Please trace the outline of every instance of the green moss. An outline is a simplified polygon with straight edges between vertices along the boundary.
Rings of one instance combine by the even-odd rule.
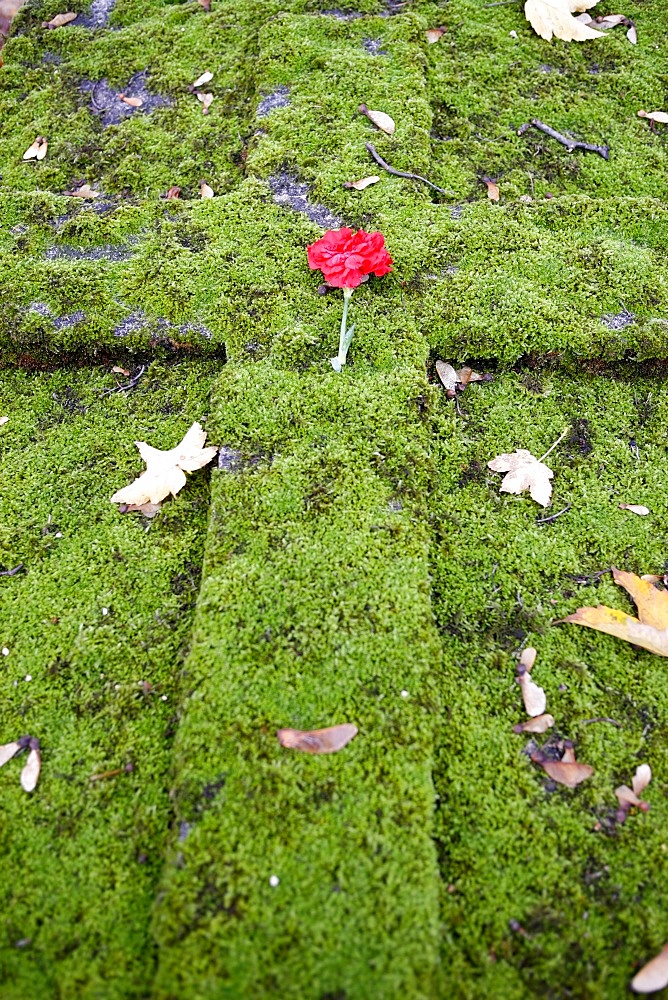
[[[198,586],[208,501],[207,474],[192,476],[187,489],[150,524],[137,515],[121,515],[107,498],[142,469],[134,438],[165,446],[175,444],[192,420],[205,417],[212,366],[193,362],[188,368],[153,365],[131,395],[102,393],[114,385],[114,375],[91,369],[34,375],[5,371],[0,379],[0,410],[10,418],[0,433],[0,561],[3,571],[23,563],[22,573],[0,579],[0,646],[8,648],[0,674],[0,743],[9,742],[28,732],[42,741],[43,771],[36,793],[27,796],[19,786],[21,760],[8,763],[0,772],[3,820],[0,838],[2,920],[0,930],[0,991],[5,999],[59,996],[121,998],[146,997],[156,955],[147,926],[171,815],[167,781],[180,678]],[[91,775],[133,764],[133,772],[90,783]]]

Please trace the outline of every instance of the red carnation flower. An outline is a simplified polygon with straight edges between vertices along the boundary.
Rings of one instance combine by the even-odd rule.
[[[368,275],[381,276],[391,271],[392,260],[384,245],[384,237],[380,232],[370,233],[360,230],[356,233],[348,227],[337,230],[330,230],[319,240],[307,248],[308,262],[311,269],[320,269],[329,285],[346,289],[357,288]]]

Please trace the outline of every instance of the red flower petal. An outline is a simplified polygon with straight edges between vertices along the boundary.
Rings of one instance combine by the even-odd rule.
[[[381,232],[367,233],[362,229],[355,233],[350,229],[345,227],[339,230],[330,230],[319,240],[307,248],[308,263],[311,269],[320,269],[329,284],[341,288],[356,288],[367,274],[381,276],[392,271],[392,260],[384,245],[384,236]]]

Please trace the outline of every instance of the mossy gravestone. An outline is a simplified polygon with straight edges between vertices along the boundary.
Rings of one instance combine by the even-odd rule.
[[[308,0],[162,4],[149,0],[95,3],[64,28],[42,28],[63,6],[52,0],[27,4],[15,19],[0,73],[0,410],[11,418],[0,431],[0,562],[23,571],[0,579],[1,742],[31,731],[43,741],[45,771],[33,797],[24,795],[9,764],[0,774],[4,809],[0,993],[5,997],[260,997],[295,992],[314,998],[622,996],[632,972],[666,940],[662,784],[667,711],[662,661],[609,639],[550,626],[579,604],[623,602],[601,571],[613,563],[638,572],[664,572],[666,389],[666,141],[636,111],[662,107],[667,15],[658,0],[624,7],[639,29],[635,47],[620,29],[583,45],[538,40],[516,5],[366,1],[336,9]],[[351,300],[355,337],[344,372],[333,372],[342,300],[319,294],[304,248],[339,223],[384,232],[394,273],[363,285]],[[140,470],[133,440],[170,448],[196,418],[225,450],[218,470],[198,474],[152,523],[117,512],[107,498]],[[546,787],[511,728],[521,715],[512,659],[524,642],[540,648],[536,670],[561,735],[573,738],[596,776],[576,793]],[[539,525],[530,499],[500,497],[486,461],[517,446],[542,454],[568,423],[573,430],[553,456],[558,520]],[[312,728],[345,721],[357,723],[360,735],[339,755],[307,758],[279,747],[278,727]],[[469,387],[457,413],[426,374],[434,357],[496,369],[495,383]],[[656,774],[651,812],[615,826],[613,789],[648,759]],[[609,161],[518,127],[535,116],[577,139],[610,146]],[[386,173],[368,156],[367,141],[397,170],[425,176],[452,196]],[[356,109],[362,103],[392,115],[397,131],[386,136]],[[114,392],[113,363],[141,376],[131,392]],[[618,509],[618,502],[644,502],[653,514],[644,520]],[[44,160],[21,158],[38,135],[49,140]],[[359,193],[343,185],[374,173],[381,181]],[[502,201],[489,203],[483,177],[498,183]],[[72,196],[86,183],[99,197]],[[445,27],[436,45],[424,32]]]

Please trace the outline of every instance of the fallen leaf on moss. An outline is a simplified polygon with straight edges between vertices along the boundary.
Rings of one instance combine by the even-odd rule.
[[[0,426],[4,425],[5,424],[9,421],[9,417],[7,416],[4,416],[0,417]]]
[[[631,988],[638,993],[649,993],[661,990],[668,985],[668,945],[665,945],[661,952],[644,966],[635,976],[631,982]]]
[[[555,720],[553,716],[549,714],[541,714],[524,722],[516,724],[513,728],[514,733],[521,733],[542,734],[554,726]]]
[[[112,373],[121,374],[127,377],[131,376],[130,375],[130,371],[116,365],[111,368]]]
[[[360,113],[366,115],[373,124],[378,128],[388,134],[393,135],[396,128],[394,120],[387,114],[381,111],[373,110],[369,109],[365,104],[360,104],[358,109]]]
[[[165,196],[166,200],[178,200],[181,190],[179,186],[173,186],[168,189]]]
[[[209,82],[213,79],[213,72],[206,71],[199,77],[193,82],[192,87],[197,88]]]
[[[640,806],[640,800],[636,793],[626,785],[622,785],[615,789],[615,794],[619,802],[620,806]]]
[[[21,748],[21,744],[17,740],[4,745],[0,745],[0,767],[1,767],[14,757]]]
[[[49,21],[42,22],[42,27],[53,29],[58,28],[67,24],[77,18],[78,14],[74,12],[67,12],[65,13],[56,15]]]
[[[519,662],[520,666],[530,673],[535,663],[537,656],[537,649],[534,647],[526,647],[522,652]]]
[[[548,775],[553,780],[570,788],[574,788],[582,782],[586,780],[593,775],[594,771],[592,766],[576,762],[552,761],[547,760],[541,763],[543,768]]]
[[[28,744],[29,750],[28,758],[22,770],[20,778],[21,785],[26,792],[32,792],[36,787],[39,777],[41,769],[41,764],[40,745],[39,740],[34,737],[30,739]]]
[[[518,666],[516,679],[521,688],[525,709],[528,715],[532,717],[542,716],[545,712],[546,704],[546,695],[544,690],[533,682],[530,675],[531,667],[528,667],[521,662]]]
[[[138,108],[143,105],[143,101],[141,98],[133,97],[127,97],[122,93],[118,95],[118,96],[121,101],[127,105],[134,108]]]
[[[213,93],[209,92],[197,92],[197,96],[198,100],[202,103],[203,107],[203,113],[207,114],[214,97]]]
[[[635,24],[632,23],[628,30],[626,34],[629,41],[633,44],[637,44],[637,30]]]
[[[640,796],[650,782],[652,777],[651,767],[647,764],[642,764],[637,767],[632,783],[633,791],[637,796]]]
[[[643,110],[639,110],[636,114],[640,117],[648,119],[654,122],[664,123],[668,123],[668,113],[660,111],[647,112]]]
[[[380,177],[376,175],[372,175],[356,181],[348,181],[343,184],[344,188],[353,189],[360,191],[364,190],[367,187],[376,183],[380,180]]]
[[[439,41],[443,34],[445,33],[445,29],[441,27],[437,28],[429,29],[425,32],[426,39],[429,44],[433,44]]]
[[[437,374],[449,397],[453,398],[456,391],[456,386],[459,380],[457,373],[452,365],[443,361],[437,360],[435,366]]]
[[[64,192],[65,196],[75,197],[83,199],[94,199],[100,197],[100,192],[96,191],[88,184],[82,184],[79,188],[69,191]]]
[[[214,197],[214,191],[206,182],[202,181],[200,184],[200,194],[201,198],[206,199],[210,199]]]
[[[487,375],[482,375],[476,372],[468,366],[465,366],[456,373],[457,375],[458,384],[465,388],[470,382],[482,382],[491,380],[491,376]]]
[[[484,183],[487,185],[488,200],[498,202],[500,198],[500,193],[498,185],[495,182],[488,178],[483,178]]]
[[[579,11],[584,11],[596,5],[599,0],[526,0],[524,9],[526,17],[537,34],[549,42],[553,36],[566,41],[583,41],[600,37],[602,33],[577,20],[573,14]]]
[[[26,160],[32,159],[43,160],[47,154],[48,142],[45,137],[38,136],[23,155],[23,159]]]
[[[211,0],[197,0],[198,4],[207,12],[210,12]]]
[[[550,481],[553,477],[553,471],[537,459],[528,450],[518,449],[512,454],[505,453],[488,462],[488,467],[493,471],[507,473],[500,487],[500,492],[507,492],[513,494],[519,494],[526,490],[530,491],[531,498],[544,507],[548,505],[553,490]]]
[[[628,510],[636,514],[641,516],[645,516],[649,514],[650,510],[646,506],[633,504],[620,503],[619,506],[620,509]]]
[[[215,447],[203,447],[207,434],[196,421],[191,427],[178,445],[167,451],[162,451],[152,447],[144,442],[135,442],[147,467],[146,471],[131,484],[116,492],[111,499],[112,503],[142,505],[148,503],[157,504],[171,493],[174,497],[186,483],[186,472],[191,472],[206,466],[219,450]]]
[[[301,731],[293,729],[282,729],[276,732],[278,739],[283,747],[294,749],[313,754],[321,754],[337,752],[344,747],[356,736],[358,729],[354,724],[343,724],[324,729],[311,731]]]
[[[668,591],[658,589],[654,584],[631,573],[620,571],[613,567],[612,571],[614,582],[625,588],[637,605],[638,618],[602,605],[579,608],[571,615],[555,623],[575,623],[603,632],[632,643],[661,656],[668,656]]]

